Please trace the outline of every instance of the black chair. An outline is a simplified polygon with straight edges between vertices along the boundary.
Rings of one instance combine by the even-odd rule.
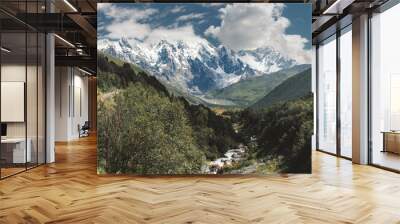
[[[85,121],[84,125],[81,128],[79,124],[78,126],[79,132],[79,138],[84,137],[90,136],[89,135],[90,125],[89,121]]]

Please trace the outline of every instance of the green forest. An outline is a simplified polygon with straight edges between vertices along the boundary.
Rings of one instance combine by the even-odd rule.
[[[311,138],[313,122],[313,98],[309,92],[298,94],[290,93],[287,98],[282,97],[274,103],[263,106],[263,102],[254,102],[258,106],[220,111],[200,104],[194,104],[168,89],[154,77],[134,65],[120,61],[98,52],[98,174],[123,174],[152,175],[177,174],[240,174],[251,173],[258,174],[281,173],[311,173]],[[273,90],[282,87],[281,93],[288,86],[284,82]],[[221,159],[229,153],[231,161]],[[217,166],[214,160],[225,165]]]

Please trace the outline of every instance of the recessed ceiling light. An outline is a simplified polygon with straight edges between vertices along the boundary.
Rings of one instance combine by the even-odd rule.
[[[338,15],[343,14],[343,10],[352,4],[355,0],[336,0],[330,5],[328,7],[322,14],[327,15],[331,14],[334,15]]]
[[[73,11],[78,12],[78,11],[68,0],[64,0],[64,3],[68,5]]]
[[[84,73],[90,76],[92,76],[92,74],[87,71],[82,69],[78,67],[78,71],[79,70]]]
[[[4,47],[1,47],[1,49],[0,47],[1,51],[3,51],[7,53],[10,53],[12,51]]]
[[[75,45],[74,45],[70,42],[60,36],[56,34],[53,35],[58,38],[60,40],[73,48],[75,48]]]

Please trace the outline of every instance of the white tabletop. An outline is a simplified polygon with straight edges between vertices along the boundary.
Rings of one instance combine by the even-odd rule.
[[[15,143],[13,144],[17,143],[20,143],[25,141],[25,138],[4,138],[6,139],[1,139],[1,143]],[[29,139],[28,140],[29,142]]]

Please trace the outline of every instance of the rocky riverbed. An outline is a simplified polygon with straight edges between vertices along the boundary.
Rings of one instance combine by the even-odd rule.
[[[205,168],[204,173],[209,174],[220,174],[223,172],[223,168],[228,166],[232,166],[235,163],[237,163],[244,159],[246,155],[247,147],[242,144],[241,144],[237,147],[239,148],[229,149],[224,155],[224,157],[218,158],[214,160],[209,162]]]

